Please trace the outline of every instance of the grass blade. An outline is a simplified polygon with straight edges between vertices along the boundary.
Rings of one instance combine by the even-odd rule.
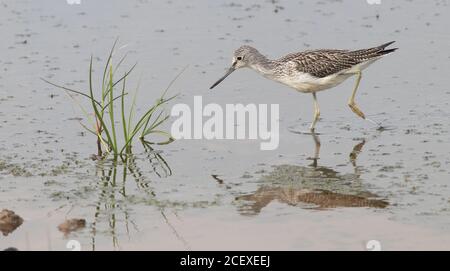
[[[121,108],[122,122],[124,138],[125,142],[128,141],[128,137],[127,126],[125,115],[125,102],[124,95],[126,83],[126,79],[124,79],[123,82],[122,92],[121,99]]]
[[[111,141],[111,137],[107,128],[107,127],[104,122],[103,117],[100,113],[95,102],[94,93],[93,95],[92,76],[92,55],[90,60],[89,77],[89,87],[90,97],[92,105],[94,111],[98,121],[100,121],[100,122],[107,137],[107,141],[109,145],[110,145]],[[98,134],[98,137],[101,141],[102,139],[102,138],[101,134]],[[108,146],[109,149],[111,146]]]
[[[109,71],[110,76],[109,85],[110,85],[109,96],[110,99],[109,106],[108,105],[109,110],[110,122],[113,139],[112,145],[114,153],[117,154],[117,141],[115,125],[114,116],[114,111],[113,96],[114,92],[113,81],[113,69],[111,64],[110,67],[110,73]]]
[[[67,91],[70,92],[81,95],[91,100],[91,97],[88,95],[80,91],[75,90],[59,85],[58,85],[47,80],[43,78],[40,79],[47,83],[56,87]],[[98,101],[94,100],[94,101],[97,105],[101,106],[101,105]]]

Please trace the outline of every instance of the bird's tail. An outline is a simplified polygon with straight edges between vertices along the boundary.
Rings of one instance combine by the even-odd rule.
[[[378,58],[382,56],[393,52],[399,48],[386,49],[388,46],[394,43],[394,41],[390,41],[392,42],[389,42],[379,46],[366,49],[362,49],[354,51],[349,52],[349,54],[355,58],[360,60],[361,61],[365,61],[371,59]]]

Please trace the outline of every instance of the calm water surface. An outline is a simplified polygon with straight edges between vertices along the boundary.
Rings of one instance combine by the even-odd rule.
[[[315,249],[364,250],[368,240],[379,240],[383,249],[450,249],[450,121],[450,77],[450,34],[448,30],[450,10],[448,1],[382,1],[382,5],[369,5],[364,1],[178,1],[82,1],[81,5],[69,5],[64,1],[25,1],[3,1],[0,6],[0,53],[0,209],[12,209],[24,219],[24,223],[12,233],[0,237],[0,249],[13,246],[23,250],[66,250],[66,242],[72,238],[80,242],[83,250],[134,250],[269,249],[290,250]],[[187,69],[169,91],[180,94],[174,102],[192,104],[194,95],[202,95],[204,103],[280,104],[280,147],[274,151],[259,151],[259,141],[208,140],[179,140],[168,145],[145,149],[138,144],[127,163],[99,162],[88,159],[95,150],[95,137],[85,133],[79,123],[83,116],[78,107],[66,94],[42,82],[41,78],[86,90],[90,54],[94,55],[94,66],[98,77],[110,47],[119,35],[123,53],[129,52],[127,66],[137,61],[138,65],[131,82],[141,81],[138,104],[141,109],[152,102],[175,76],[188,64]],[[374,64],[364,74],[357,100],[366,115],[391,128],[381,132],[356,117],[346,105],[353,86],[352,79],[333,89],[318,94],[323,119],[318,124],[320,149],[313,136],[296,134],[291,130],[305,130],[312,118],[312,98],[262,78],[250,70],[237,71],[212,92],[207,88],[223,74],[230,61],[232,51],[242,44],[250,44],[274,59],[290,52],[314,48],[365,48],[396,39],[399,50]],[[86,228],[66,235],[56,228],[70,217],[86,219]]]

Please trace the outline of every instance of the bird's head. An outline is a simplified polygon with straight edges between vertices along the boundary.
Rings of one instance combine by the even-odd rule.
[[[243,45],[236,50],[235,51],[233,55],[232,62],[231,66],[226,73],[226,74],[210,87],[210,89],[214,88],[216,86],[220,83],[228,76],[233,72],[238,69],[240,68],[249,67],[254,63],[256,62],[257,58],[260,54],[259,53],[256,49],[252,47],[247,45]]]

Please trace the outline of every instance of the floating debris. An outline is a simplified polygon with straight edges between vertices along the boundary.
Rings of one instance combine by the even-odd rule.
[[[11,233],[15,230],[23,223],[23,219],[12,211],[11,210],[3,209],[0,213],[0,231],[4,234],[2,235],[6,236]]]
[[[223,179],[219,178],[219,175],[214,174],[212,175],[211,175],[219,184],[223,184],[224,180],[223,182]]]
[[[86,225],[86,220],[84,219],[68,219],[58,226],[58,230],[64,233],[65,237],[66,236],[72,232],[77,231],[84,228]]]

